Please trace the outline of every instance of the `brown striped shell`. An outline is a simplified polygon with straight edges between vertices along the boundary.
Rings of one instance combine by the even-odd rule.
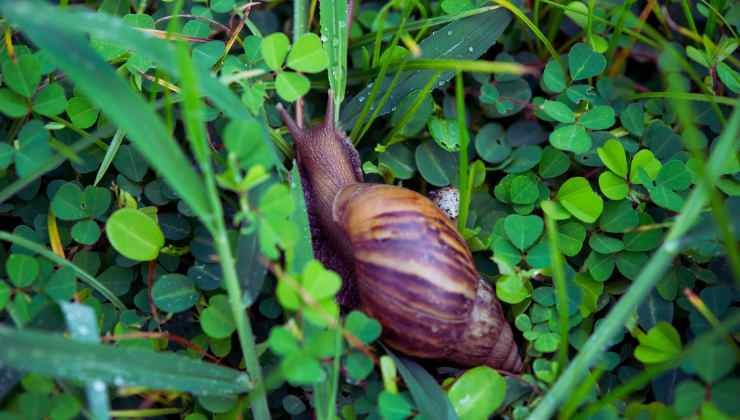
[[[465,242],[448,218],[427,198],[413,191],[391,185],[356,183],[343,187],[333,203],[333,218],[349,241],[354,262],[354,274],[362,309],[382,324],[384,342],[403,353],[422,358],[441,359],[465,366],[484,364],[504,371],[519,372],[522,366],[510,328],[489,284],[480,278],[474,267],[472,256]]]

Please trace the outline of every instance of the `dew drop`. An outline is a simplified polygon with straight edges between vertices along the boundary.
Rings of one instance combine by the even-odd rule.
[[[454,33],[453,32],[452,30],[448,30],[447,33],[448,36],[450,36]]]

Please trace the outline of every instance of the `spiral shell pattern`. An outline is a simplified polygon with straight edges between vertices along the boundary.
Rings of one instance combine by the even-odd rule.
[[[406,354],[423,358],[442,359],[466,366],[486,364],[499,369],[515,372],[522,368],[511,330],[489,285],[479,278],[468,247],[451,222],[428,198],[410,190],[390,185],[359,183],[344,187],[334,200],[332,217],[343,232],[353,255],[355,273],[362,309],[382,324],[384,343]]]

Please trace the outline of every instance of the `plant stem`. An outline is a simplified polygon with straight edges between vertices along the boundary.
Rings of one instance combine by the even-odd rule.
[[[464,89],[462,72],[457,70],[455,91],[456,97],[456,111],[459,134],[460,145],[458,161],[459,171],[459,190],[460,194],[458,222],[458,230],[463,234],[467,224],[471,194],[471,187],[469,177],[469,162],[468,151],[469,141],[466,121]]]
[[[579,353],[529,417],[533,420],[543,420],[551,418],[556,409],[580,382],[608,346],[609,341],[621,330],[631,314],[644,299],[663,275],[679,250],[681,238],[695,223],[704,209],[709,193],[702,182],[693,190],[681,212],[677,217],[664,242],[654,254],[628,290],[617,303],[584,345]],[[734,153],[740,129],[740,107],[736,107],[729,123],[717,143],[708,163],[708,174],[711,179],[716,181],[726,157]]]
[[[560,344],[558,352],[558,372],[562,372],[565,368],[568,360],[568,337],[569,325],[568,308],[569,306],[565,274],[562,256],[560,252],[559,240],[556,221],[545,212],[545,219],[550,252],[550,256],[553,273],[552,276],[556,292],[558,319],[560,334]]]

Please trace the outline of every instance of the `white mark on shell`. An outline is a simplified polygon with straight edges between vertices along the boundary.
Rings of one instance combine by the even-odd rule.
[[[453,187],[447,187],[429,192],[429,197],[440,210],[451,219],[457,219],[459,212],[459,190]]]

